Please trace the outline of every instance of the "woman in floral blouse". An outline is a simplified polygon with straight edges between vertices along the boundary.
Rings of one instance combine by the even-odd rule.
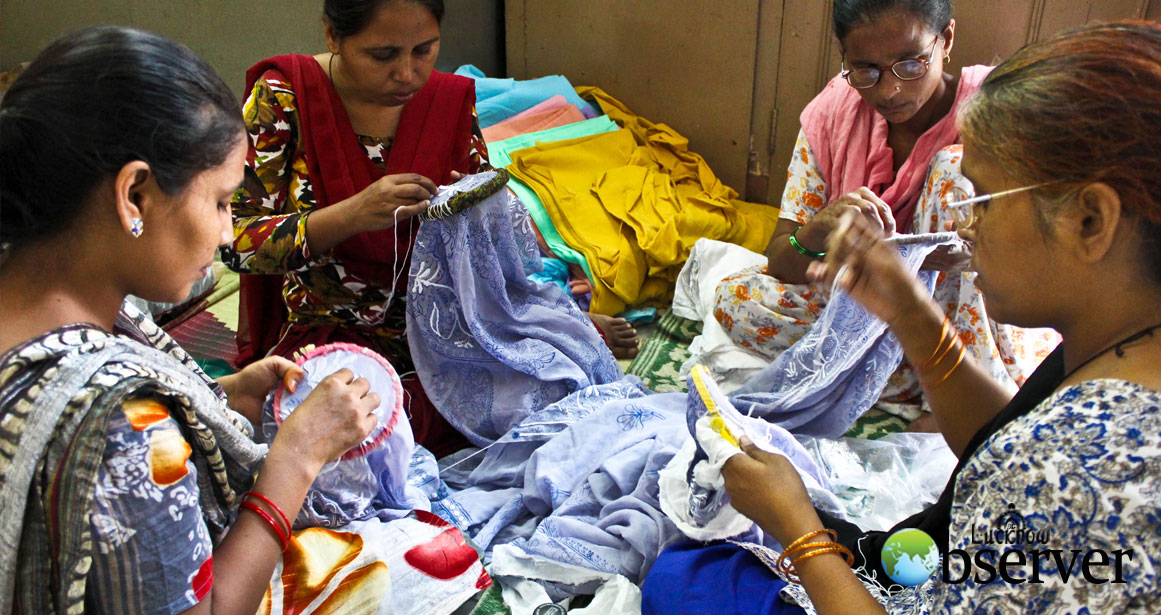
[[[431,406],[412,367],[405,332],[405,307],[411,246],[419,225],[415,218],[438,188],[461,173],[475,173],[488,163],[474,108],[475,96],[473,80],[432,70],[439,52],[443,0],[326,0],[323,13],[328,52],[313,56],[289,55],[266,59],[248,70],[244,113],[251,140],[246,179],[234,202],[235,242],[221,251],[225,263],[239,272],[269,276],[243,276],[239,365],[268,354],[292,358],[301,348],[342,341],[370,347],[389,359],[402,377],[416,440],[441,455],[468,444]]]
[[[1161,106],[1161,25],[1133,21],[1086,26],[1023,48],[991,73],[960,119],[964,146],[963,171],[978,196],[956,205],[960,236],[974,245],[973,263],[989,311],[1004,322],[1058,329],[1064,339],[1014,397],[969,359],[947,318],[864,217],[847,214],[828,242],[826,259],[809,267],[811,280],[836,282],[889,325],[915,366],[942,433],[960,461],[938,502],[887,532],[864,532],[816,513],[794,468],[783,457],[763,453],[747,443],[722,468],[732,504],[788,547],[786,571],[801,581],[790,592],[819,613],[923,612],[948,613],[1155,613],[1161,591],[1161,325]],[[905,587],[884,548],[892,532],[912,527],[928,533],[942,556],[942,566]],[[844,547],[854,553],[855,571],[844,558]],[[713,569],[693,572],[714,579]]]
[[[944,70],[954,46],[956,30],[949,0],[835,0],[833,16],[835,33],[843,51],[843,71],[802,111],[802,123],[781,204],[780,219],[766,252],[767,265],[744,269],[719,282],[714,309],[715,318],[736,345],[771,361],[808,332],[829,299],[829,289],[808,282],[805,273],[845,211],[855,211],[886,232],[929,233],[944,231],[952,216],[945,206],[965,183],[959,169],[962,152],[955,120],[959,107],[975,92],[991,67],[970,65],[957,74]],[[934,294],[956,326],[972,357],[1013,392],[1059,340],[1055,332],[1024,330],[999,324],[989,317],[974,283],[974,272],[963,271],[968,253],[935,253],[924,267],[941,271]],[[893,375],[875,407],[910,421],[923,416],[921,389],[911,365],[905,361]]]

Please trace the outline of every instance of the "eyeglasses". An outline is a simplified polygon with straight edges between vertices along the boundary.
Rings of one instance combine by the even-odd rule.
[[[940,38],[938,34],[933,42],[927,59],[909,59],[896,62],[888,68],[899,80],[908,81],[919,79],[926,74],[932,61],[936,45]],[[877,67],[866,67],[846,69],[844,57],[841,75],[853,88],[862,89],[874,87],[880,80],[883,72],[887,68]]]
[[[975,196],[974,192],[956,186],[951,189],[954,201],[946,205],[951,212],[957,227],[962,229],[970,227],[982,217],[982,204],[994,199],[1039,188],[1053,182],[1046,182],[1007,190]]]

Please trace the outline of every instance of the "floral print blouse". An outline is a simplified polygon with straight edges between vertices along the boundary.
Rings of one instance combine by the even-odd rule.
[[[291,323],[307,324],[369,325],[401,333],[404,326],[404,303],[391,295],[392,288],[351,274],[331,253],[311,254],[306,239],[306,219],[317,207],[309,176],[305,152],[299,141],[300,128],[296,99],[288,80],[278,71],[270,70],[257,80],[244,105],[244,117],[251,142],[244,184],[233,199],[235,243],[221,249],[222,259],[230,268],[243,273],[286,275],[283,293]],[[391,138],[358,136],[370,159],[384,170]],[[487,152],[477,120],[474,125],[470,154],[474,171],[487,164]],[[418,221],[411,219],[396,230],[413,235],[418,230]],[[402,275],[406,275],[408,263],[401,263]]]

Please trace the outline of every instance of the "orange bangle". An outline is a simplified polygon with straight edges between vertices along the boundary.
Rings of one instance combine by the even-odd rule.
[[[795,554],[813,549],[824,548],[838,544],[832,541],[826,542],[815,542],[797,545],[794,548],[788,549],[782,552],[775,564],[779,572],[788,575],[793,575],[793,567],[791,560]]]
[[[801,581],[796,569],[797,563],[823,553],[837,553],[842,555],[850,567],[854,565],[854,556],[846,547],[836,542],[828,543],[813,543],[809,545],[812,550],[796,557],[792,561],[787,561],[787,551],[780,556],[775,565],[776,572],[789,582],[797,584]],[[804,550],[800,548],[796,551]]]
[[[818,549],[800,556],[791,562],[791,567],[795,567],[801,562],[817,555],[828,553],[836,553],[842,555],[849,567],[854,564],[854,558],[852,553],[844,546],[836,543],[832,546]]]
[[[278,537],[283,553],[289,545],[289,537],[282,529],[276,520],[272,516],[257,505],[250,501],[244,500],[241,504],[242,507],[255,513],[265,520]]]
[[[243,502],[250,497],[258,498],[276,512],[283,522],[287,535],[290,535],[292,529],[292,525],[285,514],[283,512],[275,503],[263,495],[257,492],[249,491],[242,495]]]
[[[784,551],[785,552],[794,550],[810,539],[824,534],[828,534],[833,542],[837,540],[837,534],[834,530],[826,529],[822,529],[807,534],[799,538],[786,547]]]
[[[942,346],[947,338],[951,325],[950,319],[946,316],[945,317],[942,324],[941,334],[938,342],[931,354],[923,363],[921,369],[925,369],[934,364],[936,356]]]
[[[936,381],[929,385],[930,388],[934,388],[940,385],[947,380],[958,367],[964,358],[966,351],[966,347],[961,344],[959,354],[954,364]]]

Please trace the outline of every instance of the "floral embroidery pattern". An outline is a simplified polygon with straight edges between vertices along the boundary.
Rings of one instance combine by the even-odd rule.
[[[715,318],[737,344],[772,360],[805,335],[829,299],[828,289],[807,285],[787,284],[769,275],[767,267],[763,265],[743,270],[722,280],[716,291]],[[951,319],[961,340],[975,360],[994,378],[1005,383],[1014,391],[1059,342],[1059,337],[1054,331],[1043,329],[1021,329],[996,323],[987,318],[982,296],[974,285],[974,272],[940,274],[933,297]],[[941,232],[951,216],[945,205],[951,200],[952,187],[967,185],[959,169],[963,146],[955,145],[942,149],[933,159],[911,233]],[[805,223],[820,211],[827,198],[826,187],[820,178],[804,135],[800,133],[796,155],[790,165],[790,179],[783,198],[781,217]],[[913,370],[904,362],[891,378],[881,398],[884,409],[910,419],[917,417],[922,392]]]

